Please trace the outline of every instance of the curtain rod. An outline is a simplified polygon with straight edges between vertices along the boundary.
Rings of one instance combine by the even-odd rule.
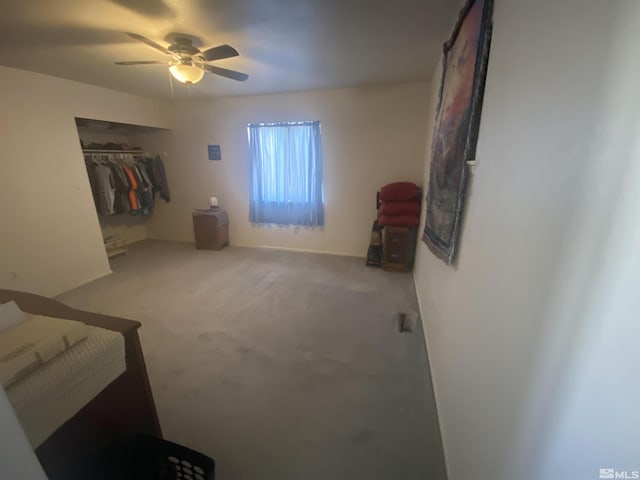
[[[319,121],[299,121],[297,122],[281,122],[259,123],[251,123],[247,125],[249,126],[279,126],[302,125],[311,125],[321,122]]]

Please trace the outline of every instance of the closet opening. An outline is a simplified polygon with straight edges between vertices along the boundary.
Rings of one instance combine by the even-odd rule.
[[[165,165],[169,143],[170,130],[147,126],[76,117],[75,119],[80,143],[106,251],[109,258],[127,253],[129,245],[149,238],[149,226],[152,221],[154,211],[170,200],[169,183]]]

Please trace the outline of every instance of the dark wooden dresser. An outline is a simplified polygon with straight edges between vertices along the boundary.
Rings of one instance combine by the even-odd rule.
[[[408,227],[386,226],[383,229],[383,256],[382,267],[384,270],[404,272],[408,272],[412,270],[414,261],[417,235],[417,227]]]

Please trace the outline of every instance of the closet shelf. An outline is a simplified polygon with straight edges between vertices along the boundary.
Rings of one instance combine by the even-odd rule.
[[[104,243],[108,258],[118,255],[123,254],[127,254],[127,247],[125,242],[121,239],[116,237],[111,236],[104,239]]]
[[[124,248],[120,248],[109,250],[107,250],[107,254],[108,258],[112,258],[112,257],[123,254],[127,254],[127,248],[126,248],[122,247]]]

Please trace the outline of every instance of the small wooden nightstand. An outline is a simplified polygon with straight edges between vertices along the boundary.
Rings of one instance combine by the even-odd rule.
[[[197,210],[193,214],[193,221],[196,249],[220,250],[225,246],[229,246],[228,219],[226,211],[217,209],[210,212]]]

